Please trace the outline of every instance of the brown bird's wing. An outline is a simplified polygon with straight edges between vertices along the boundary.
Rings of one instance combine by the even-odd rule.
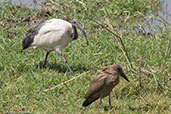
[[[85,96],[85,98],[88,98],[89,97],[103,88],[105,84],[106,76],[99,74],[99,76],[93,77],[95,78],[91,81],[90,86]]]
[[[101,91],[105,85],[106,77],[105,75],[98,74],[100,75],[96,77],[91,81],[90,86],[85,96],[85,100],[86,99],[83,104],[84,108],[85,107],[89,105],[98,99],[99,99],[100,95],[101,95]]]
[[[103,67],[103,69],[98,69],[97,72],[102,73],[107,69],[108,69],[108,66],[104,66],[106,67]]]

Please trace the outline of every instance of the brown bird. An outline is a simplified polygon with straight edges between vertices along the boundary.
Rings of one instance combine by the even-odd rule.
[[[91,81],[90,86],[85,96],[85,100],[82,106],[86,107],[87,106],[94,102],[95,101],[100,98],[100,105],[102,105],[102,101],[101,99],[107,96],[109,96],[109,105],[111,108],[111,103],[110,94],[112,90],[119,82],[119,75],[120,75],[126,80],[129,82],[128,78],[126,76],[122,70],[121,66],[119,65],[109,65],[111,66],[107,66],[103,68],[104,69],[98,71],[100,74],[98,76],[94,77],[95,78]]]

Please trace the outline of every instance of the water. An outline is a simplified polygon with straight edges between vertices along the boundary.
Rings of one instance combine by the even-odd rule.
[[[46,2],[48,0],[6,0],[6,3],[11,3],[18,6],[21,5],[23,5],[29,8],[41,9],[40,3]]]
[[[160,0],[161,4],[162,2],[162,5],[161,9],[160,7],[158,11],[154,13],[146,19],[144,20],[146,21],[141,21],[138,27],[136,27],[136,31],[141,31],[145,33],[152,33],[159,32],[159,28],[161,27],[166,29],[170,27],[171,27],[171,0]],[[7,3],[11,2],[12,4],[19,5],[23,5],[29,8],[41,9],[40,3],[46,2],[49,0],[3,0]]]
[[[171,0],[161,0],[159,1],[163,4],[162,5],[157,12],[156,12],[146,19],[145,21],[141,22],[139,28],[138,26],[138,30],[142,31],[143,32],[148,34],[149,33],[153,33],[160,32],[160,28],[162,28],[166,29],[171,27]]]

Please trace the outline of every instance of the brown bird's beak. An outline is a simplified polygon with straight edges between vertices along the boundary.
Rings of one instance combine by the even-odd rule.
[[[121,69],[120,74],[123,78],[129,82],[130,82],[122,70]]]
[[[79,29],[83,34],[86,40],[88,46],[88,44],[89,44],[86,33],[83,28],[82,28],[80,24],[77,24],[77,26]]]

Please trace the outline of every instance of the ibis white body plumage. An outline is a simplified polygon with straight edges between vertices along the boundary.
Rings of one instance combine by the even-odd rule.
[[[68,43],[72,41],[71,37],[72,31],[73,33],[72,26],[69,22],[59,19],[52,19],[45,21],[43,24],[43,25],[38,32],[38,34],[34,36],[34,41],[31,45],[31,47],[38,48],[42,48],[48,51],[56,50],[57,49],[58,51],[58,48],[61,49],[68,45]]]
[[[54,50],[55,51],[59,53],[62,57],[63,61],[67,66],[71,72],[73,76],[73,73],[67,62],[65,58],[62,54],[62,48],[66,47],[70,42],[78,38],[78,34],[76,28],[77,27],[79,28],[85,37],[87,41],[87,45],[88,43],[87,37],[85,32],[82,28],[78,20],[76,19],[75,18],[72,22],[72,24],[64,20],[60,19],[50,19],[35,26],[33,29],[29,30],[27,37],[23,40],[23,49],[31,48],[35,49],[37,48],[41,48],[47,51],[46,57],[44,62],[43,67],[46,65],[47,58],[49,53]]]

